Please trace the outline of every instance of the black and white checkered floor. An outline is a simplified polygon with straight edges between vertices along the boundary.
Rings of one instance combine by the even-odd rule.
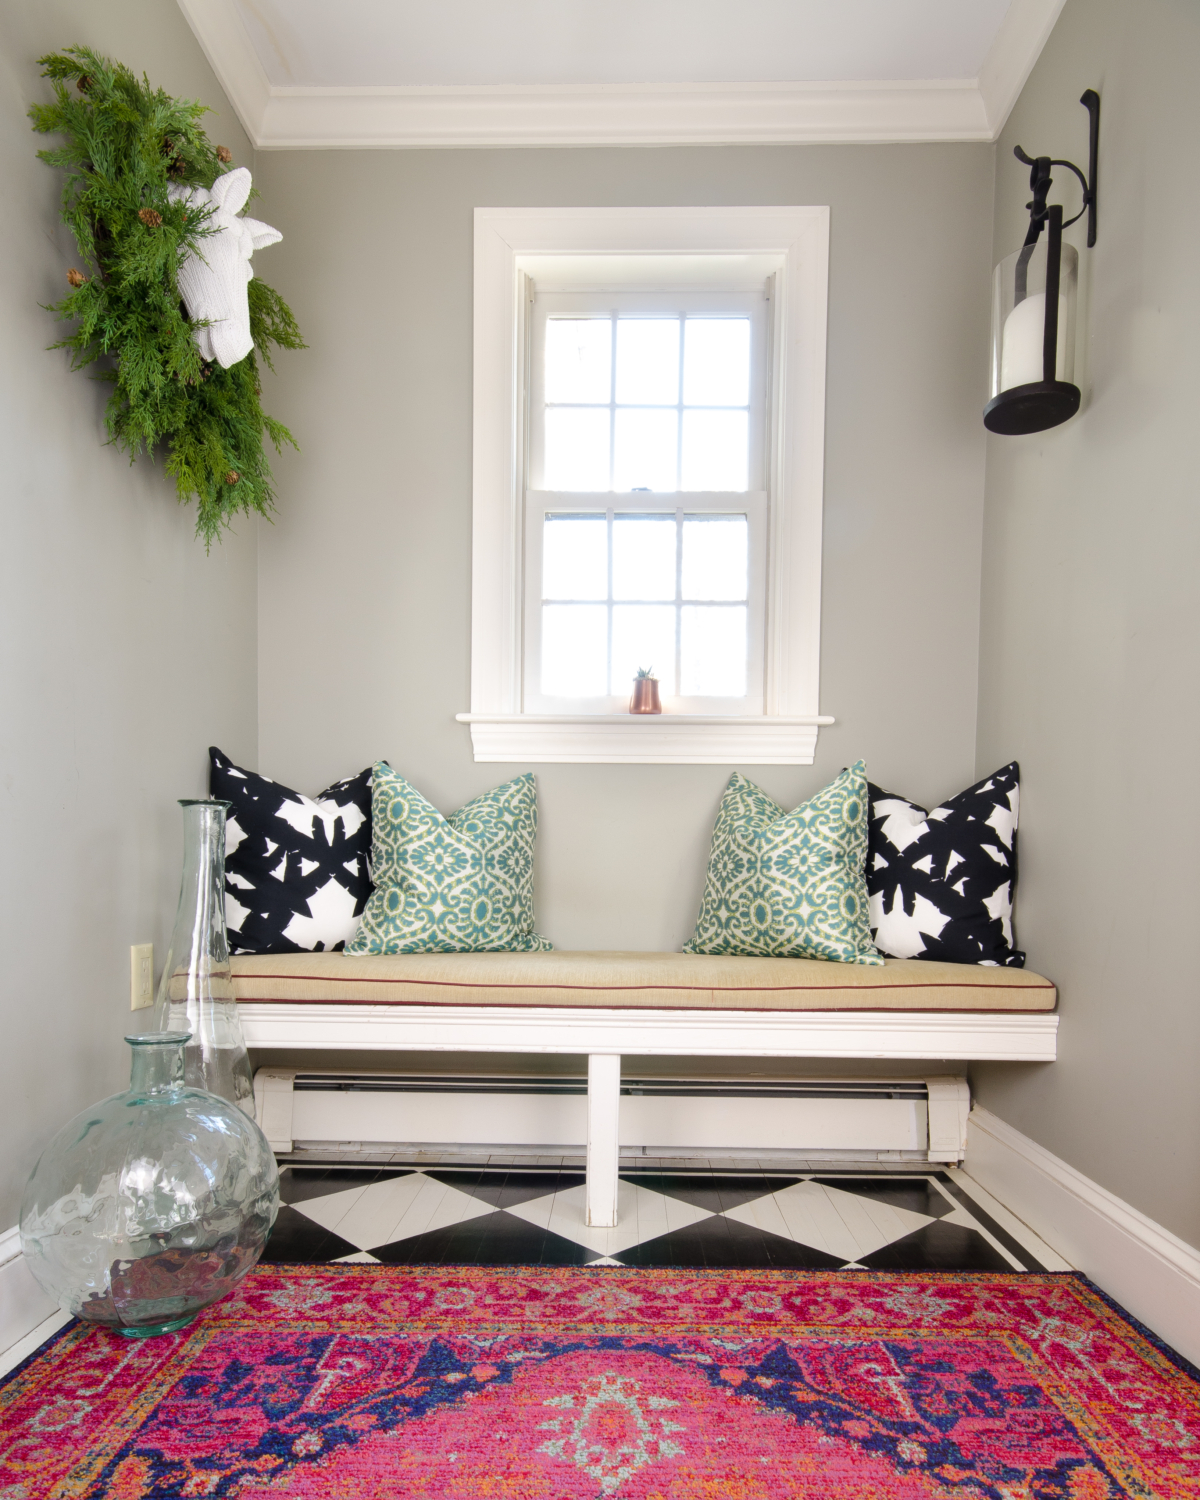
[[[789,1171],[665,1162],[621,1169],[617,1228],[595,1230],[584,1222],[584,1175],[577,1165],[308,1165],[291,1163],[281,1169],[282,1210],[263,1259],[274,1262],[516,1265],[610,1265],[676,1267],[794,1267],[822,1269],[1035,1271],[1068,1267],[1010,1218],[1006,1228],[946,1171]]]

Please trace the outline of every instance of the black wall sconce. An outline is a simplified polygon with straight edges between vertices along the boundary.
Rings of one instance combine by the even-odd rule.
[[[1019,145],[1013,154],[1031,169],[1030,225],[1022,248],[996,266],[993,282],[991,393],[983,414],[986,428],[1000,434],[1021,434],[1041,431],[1065,422],[1079,410],[1081,392],[1074,383],[1075,318],[1078,281],[1078,253],[1062,241],[1062,229],[1088,214],[1087,246],[1096,243],[1096,188],[1100,98],[1096,91],[1089,89],[1080,97],[1090,116],[1088,176],[1070,162],[1044,157],[1030,158]],[[1062,205],[1047,205],[1052,167],[1064,167],[1074,173],[1083,187],[1083,208],[1064,225]]]

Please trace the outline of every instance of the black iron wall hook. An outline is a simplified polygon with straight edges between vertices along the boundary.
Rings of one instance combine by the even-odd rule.
[[[1031,168],[1030,186],[1033,197],[1028,207],[1031,217],[1025,245],[1035,244],[1048,217],[1047,197],[1052,181],[1050,170],[1056,166],[1068,168],[1078,178],[1083,190],[1083,202],[1080,212],[1063,224],[1064,229],[1088,213],[1087,245],[1094,248],[1097,232],[1097,170],[1100,98],[1095,90],[1087,89],[1079,100],[1089,111],[1089,168],[1087,176],[1070,161],[1045,157],[1031,158],[1019,144],[1013,151],[1017,159]]]

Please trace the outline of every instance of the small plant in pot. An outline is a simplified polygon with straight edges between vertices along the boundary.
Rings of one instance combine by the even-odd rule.
[[[659,692],[659,681],[653,674],[653,668],[639,668],[633,683],[633,689],[629,712],[636,714],[661,714],[662,710]]]

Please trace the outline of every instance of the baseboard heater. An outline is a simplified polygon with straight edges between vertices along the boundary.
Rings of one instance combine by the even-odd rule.
[[[782,1152],[814,1159],[842,1158],[955,1162],[962,1159],[970,1100],[966,1078],[953,1076],[907,1080],[849,1079],[793,1080],[626,1077],[621,1086],[619,1137],[622,1153],[668,1156]],[[459,1152],[583,1153],[587,1138],[587,1079],[579,1076],[458,1075],[304,1071],[262,1067],[255,1078],[258,1119],[276,1152],[333,1151],[352,1152],[438,1148]]]

